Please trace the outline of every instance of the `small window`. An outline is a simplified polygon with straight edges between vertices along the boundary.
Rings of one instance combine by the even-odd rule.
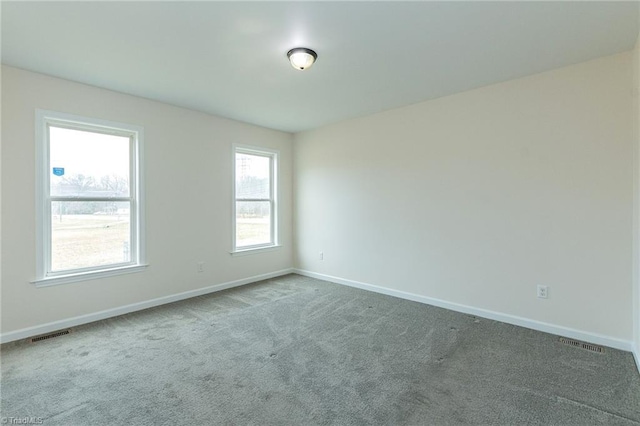
[[[38,171],[38,279],[35,284],[67,282],[69,277],[85,279],[96,273],[125,271],[143,264],[143,245],[141,215],[140,155],[142,140],[142,129],[134,126],[39,110],[37,115]]]
[[[234,152],[234,168],[235,172],[234,187],[234,252],[277,246],[277,205],[276,198],[277,190],[276,185],[277,165],[277,152],[254,148],[240,147],[236,146]]]

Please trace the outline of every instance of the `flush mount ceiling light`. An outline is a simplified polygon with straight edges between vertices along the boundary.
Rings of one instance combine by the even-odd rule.
[[[316,52],[310,49],[306,48],[294,48],[287,53],[287,57],[289,58],[291,65],[295,68],[299,70],[304,70],[312,66],[317,58]]]

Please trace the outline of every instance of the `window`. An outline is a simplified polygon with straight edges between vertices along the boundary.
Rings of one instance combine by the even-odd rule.
[[[235,173],[234,186],[234,235],[233,252],[239,252],[277,246],[277,187],[277,152],[256,148],[236,146],[234,150],[234,169]]]
[[[143,131],[141,127],[46,111],[37,110],[37,186],[37,264],[38,270],[37,285],[49,285],[139,270],[143,267],[143,240],[140,160]]]

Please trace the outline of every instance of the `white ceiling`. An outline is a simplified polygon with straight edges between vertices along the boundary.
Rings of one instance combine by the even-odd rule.
[[[2,62],[10,65],[285,131],[294,132],[458,92],[632,49],[638,35],[638,3],[632,2],[134,2],[2,2]],[[287,63],[286,51],[299,46],[315,49],[320,57],[312,68],[301,73]]]

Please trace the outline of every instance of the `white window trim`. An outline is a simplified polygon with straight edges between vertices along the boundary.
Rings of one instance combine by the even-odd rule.
[[[264,252],[272,251],[281,247],[279,243],[279,205],[278,194],[279,182],[278,177],[279,157],[280,151],[261,147],[239,144],[232,144],[232,151],[232,243],[232,249],[229,253],[233,256],[239,256]],[[272,204],[271,213],[271,218],[272,240],[270,243],[248,246],[236,247],[236,154],[241,153],[253,155],[267,156],[271,158],[271,164],[270,187]]]
[[[70,283],[141,271],[146,268],[145,226],[143,166],[144,129],[140,126],[40,109],[36,109],[35,143],[36,143],[36,278],[32,283],[39,287]],[[134,142],[130,144],[130,166],[130,186],[134,192],[131,201],[132,220],[131,225],[132,245],[138,245],[130,252],[137,256],[127,263],[117,264],[59,272],[50,272],[51,246],[51,221],[49,193],[50,166],[48,128],[49,124],[81,130],[94,131],[99,128],[107,133],[134,136]]]

